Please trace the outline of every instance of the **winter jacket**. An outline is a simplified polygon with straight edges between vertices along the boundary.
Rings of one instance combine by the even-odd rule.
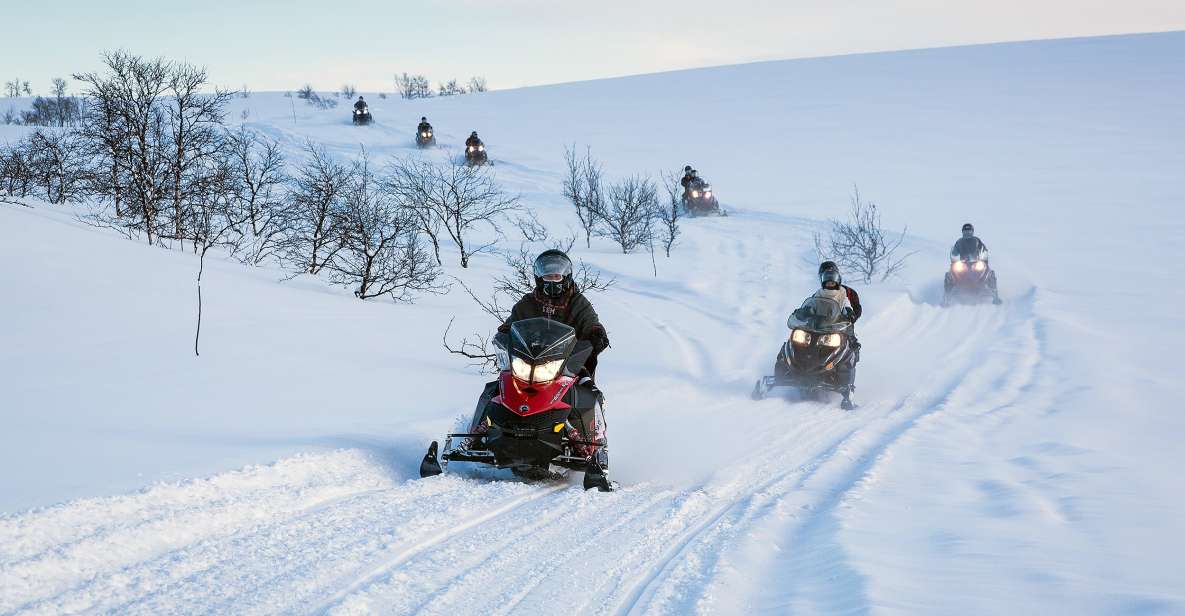
[[[977,237],[973,236],[968,238],[961,238],[956,241],[951,252],[951,257],[965,259],[970,258],[974,258],[986,260],[988,256],[988,251],[986,245]]]
[[[577,339],[590,342],[593,346],[593,353],[585,366],[590,374],[594,374],[599,353],[609,346],[609,340],[605,329],[601,324],[592,304],[577,290],[573,289],[563,298],[556,300],[545,297],[538,288],[533,292],[526,295],[514,306],[508,318],[499,328],[499,332],[509,332],[511,325],[517,321],[539,317],[545,317],[568,325],[574,328]]]
[[[685,174],[680,181],[683,188],[687,189],[689,185],[696,177],[690,174]]]
[[[841,285],[851,306],[853,311],[853,323],[860,318],[862,314],[862,308],[858,293],[853,289],[845,285]]]
[[[418,132],[432,131],[432,127],[430,123],[425,122],[421,122],[418,126]]]
[[[368,106],[365,101],[359,100],[354,105],[354,109],[357,111],[361,111],[366,110]]]
[[[468,147],[482,145],[482,141],[477,136],[471,136],[466,140],[465,145]]]

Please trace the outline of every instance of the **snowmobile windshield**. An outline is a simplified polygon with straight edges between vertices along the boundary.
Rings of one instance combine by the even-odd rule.
[[[510,355],[532,364],[567,358],[576,344],[575,330],[568,325],[542,317],[536,317],[515,322],[511,327],[510,336]]]
[[[972,261],[983,260],[987,260],[987,251],[983,244],[976,238],[962,238],[957,241],[952,249],[951,254],[952,260]]]
[[[835,329],[842,315],[842,307],[839,302],[829,298],[813,296],[805,301],[800,308],[794,311],[788,321],[788,326],[792,328],[803,328],[815,330],[830,330]]]

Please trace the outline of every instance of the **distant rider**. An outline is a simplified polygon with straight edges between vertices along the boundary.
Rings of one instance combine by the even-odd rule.
[[[951,260],[981,260],[987,263],[989,255],[987,247],[975,234],[974,226],[970,223],[965,223],[961,228],[962,237],[957,240],[951,250]],[[999,296],[996,272],[989,267],[986,280],[987,286],[993,295],[993,303],[998,304],[1003,303]],[[951,273],[947,272],[944,283],[945,291],[949,293],[954,284],[954,279]]]
[[[684,169],[684,174],[680,181],[681,185],[685,191],[687,190],[689,185],[696,177],[696,173],[689,164]]]
[[[482,145],[482,142],[478,135],[476,131],[473,131],[467,139],[465,143],[466,147],[474,147]]]
[[[364,100],[363,96],[360,95],[354,105],[354,110],[357,112],[363,112],[367,111],[368,105]]]
[[[433,129],[431,125],[426,119],[426,117],[422,117],[417,129],[417,131],[421,133],[429,132]]]

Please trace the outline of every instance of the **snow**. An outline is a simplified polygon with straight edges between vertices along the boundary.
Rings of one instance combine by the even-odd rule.
[[[440,334],[453,315],[457,333],[491,326],[460,290],[405,305],[359,300],[318,280],[214,258],[205,264],[202,356],[192,356],[196,257],[151,247],[82,224],[64,207],[0,208],[0,426],[0,613],[553,613],[1185,613],[1185,518],[1181,514],[1185,379],[1173,352],[1183,344],[1181,232],[1185,231],[1185,32],[970,47],[753,64],[498,92],[413,103],[367,95],[377,124],[352,128],[346,106],[322,112],[273,92],[235,100],[231,116],[282,141],[294,157],[307,139],[346,157],[364,146],[373,160],[418,153],[410,139],[418,116],[428,115],[443,146],[479,129],[500,178],[560,234],[577,223],[558,193],[564,144],[590,145],[612,175],[676,169],[689,161],[711,180],[732,216],[689,221],[672,258],[625,255],[603,240],[573,252],[618,280],[612,291],[591,296],[613,340],[597,374],[606,392],[615,494],[585,493],[574,480],[534,485],[465,472],[419,481],[416,470],[425,445],[470,412],[483,380],[440,348]],[[844,210],[853,184],[883,208],[888,227],[909,227],[910,266],[900,278],[859,288],[865,307],[855,412],[781,396],[755,403],[746,396],[785,336],[785,316],[815,287],[811,234]],[[948,247],[968,219],[991,248],[1005,305],[945,308],[936,305]],[[464,272],[447,253],[448,273],[482,289],[503,265],[485,254]]]

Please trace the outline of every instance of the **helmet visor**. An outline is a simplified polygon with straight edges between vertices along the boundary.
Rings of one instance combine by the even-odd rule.
[[[537,258],[534,263],[534,275],[547,281],[552,276],[558,276],[558,278],[551,279],[551,281],[558,281],[572,273],[572,265],[570,260],[565,256],[561,254],[545,254]]]

